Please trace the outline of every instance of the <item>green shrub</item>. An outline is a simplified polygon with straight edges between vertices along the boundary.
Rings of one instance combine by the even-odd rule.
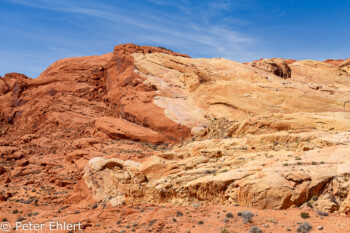
[[[309,215],[309,213],[305,212],[301,212],[300,216],[304,219],[311,217]]]

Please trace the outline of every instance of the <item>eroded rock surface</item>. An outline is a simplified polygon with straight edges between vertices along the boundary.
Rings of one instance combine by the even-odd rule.
[[[179,205],[188,205],[197,202],[207,205],[219,204],[230,205],[234,204],[264,208],[275,208],[282,209],[302,205],[319,197],[319,201],[315,201],[314,205],[325,211],[349,213],[347,194],[349,185],[347,181],[347,155],[350,125],[347,106],[350,77],[339,67],[316,61],[298,61],[288,64],[282,59],[265,59],[248,66],[223,59],[194,59],[157,53],[150,54],[133,54],[136,72],[151,86],[157,88],[157,95],[154,99],[154,103],[163,108],[166,116],[181,125],[191,128],[194,142],[189,141],[181,144],[171,151],[156,154],[141,164],[139,170],[147,179],[140,182],[130,181],[130,185],[124,193],[126,202],[135,203],[139,202],[168,203]],[[335,200],[330,208],[323,200],[330,195]],[[329,192],[340,186],[342,191]],[[273,68],[278,65],[282,67],[278,72]],[[279,77],[290,78],[286,81]],[[138,193],[141,188],[142,196]]]
[[[179,205],[191,205],[191,203],[200,203],[204,205],[211,205],[215,204],[251,206],[262,208],[271,208],[284,209],[295,206],[299,206],[311,201],[314,207],[329,212],[338,211],[342,213],[349,213],[350,209],[348,201],[348,196],[350,185],[347,178],[350,174],[349,157],[349,150],[350,134],[346,131],[350,129],[349,118],[345,116],[340,116],[328,125],[334,125],[338,124],[337,120],[348,123],[337,128],[334,132],[317,125],[324,116],[318,118],[314,115],[289,116],[290,119],[276,126],[272,125],[278,120],[272,118],[243,123],[223,123],[231,125],[223,133],[223,137],[216,135],[208,136],[211,131],[211,126],[197,136],[193,142],[188,142],[170,151],[152,156],[143,163],[137,171],[146,176],[147,180],[138,181],[132,180],[124,193],[126,200],[132,203],[137,202],[168,203]],[[307,125],[296,121],[304,118]],[[142,195],[136,194],[141,185]],[[120,183],[117,177],[114,182]]]
[[[309,60],[299,61],[288,59],[263,59],[246,65],[225,59],[196,59],[162,48],[126,44],[116,46],[113,52],[106,55],[63,59],[52,64],[36,80],[17,73],[9,73],[0,79],[0,217],[16,221],[20,213],[12,208],[18,208],[27,216],[25,222],[39,218],[32,211],[43,211],[42,219],[83,221],[87,232],[106,232],[95,219],[115,226],[116,207],[125,216],[133,215],[136,220],[143,211],[135,213],[133,206],[144,206],[149,218],[161,211],[159,205],[165,206],[171,223],[176,210],[183,209],[191,211],[191,216],[200,216],[199,212],[191,209],[200,206],[204,211],[221,205],[236,208],[290,209],[297,216],[294,206],[310,211],[317,210],[343,215],[350,215],[350,166],[349,162],[350,140],[350,89],[349,60],[336,60],[321,62]],[[150,232],[166,232],[169,222],[161,220]],[[183,232],[170,226],[172,232]],[[155,209],[147,213],[147,207]]]
[[[265,71],[270,72],[276,75],[285,79],[290,78],[291,76],[291,70],[286,61],[282,59],[276,58],[272,58],[274,59],[262,59],[248,63],[248,65],[252,66]]]

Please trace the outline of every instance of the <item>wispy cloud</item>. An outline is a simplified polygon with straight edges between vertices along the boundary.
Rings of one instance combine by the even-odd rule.
[[[117,1],[113,4],[94,0],[79,1],[70,1],[64,0],[60,1],[40,0],[27,1],[23,0],[5,0],[10,3],[26,7],[52,12],[56,14],[63,14],[67,16],[62,18],[63,22],[78,27],[78,31],[72,30],[68,33],[40,27],[33,30],[13,29],[15,35],[20,35],[33,40],[43,41],[47,50],[53,54],[55,58],[63,56],[63,52],[67,52],[67,56],[74,54],[86,54],[97,53],[96,44],[100,48],[105,45],[112,46],[120,42],[129,42],[162,46],[187,53],[191,56],[212,57],[223,57],[240,61],[253,59],[252,55],[251,46],[257,43],[257,40],[245,35],[233,27],[235,25],[240,26],[249,24],[249,22],[234,16],[228,16],[222,17],[221,12],[240,7],[237,0],[234,5],[231,1],[220,0],[216,2],[215,6],[207,2],[194,4],[190,1],[182,0],[176,1],[152,0],[135,3],[131,1],[126,4],[125,1]],[[155,8],[152,4],[159,6]],[[88,51],[83,51],[88,47]]]

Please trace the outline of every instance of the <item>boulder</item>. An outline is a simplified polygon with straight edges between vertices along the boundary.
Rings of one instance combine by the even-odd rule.
[[[116,166],[123,168],[124,164],[124,161],[116,158],[108,159],[106,159],[101,157],[97,157],[92,159],[89,161],[89,166],[96,171],[100,171],[106,168],[111,169]]]
[[[125,195],[127,195],[130,189],[130,185],[135,181],[142,182],[139,175],[135,169],[139,167],[139,163],[130,161],[126,162],[122,160],[115,158],[109,159],[105,159],[101,157],[97,157],[90,160],[87,167],[85,168],[84,173],[83,179],[85,183],[92,193],[93,200],[97,202],[108,203],[113,206],[118,206],[124,204],[125,199]]]

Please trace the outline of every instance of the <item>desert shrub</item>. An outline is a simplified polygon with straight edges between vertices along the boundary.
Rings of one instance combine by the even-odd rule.
[[[262,233],[262,231],[259,227],[255,226],[252,226],[250,229],[250,233]]]
[[[174,52],[174,51],[161,46],[158,47],[158,48],[172,52]]]
[[[302,223],[299,227],[298,226],[297,232],[304,233],[305,233],[309,232],[312,228],[312,226],[307,222]]]
[[[237,215],[242,217],[244,222],[245,223],[252,222],[252,220],[253,214],[249,211],[240,211],[242,212],[238,212]]]
[[[307,206],[310,208],[313,208],[312,204],[310,203],[312,202],[307,202]]]
[[[309,213],[305,212],[301,212],[300,216],[304,219],[311,217],[309,215]]]
[[[176,217],[180,217],[184,215],[183,214],[181,211],[177,211],[176,213]]]

